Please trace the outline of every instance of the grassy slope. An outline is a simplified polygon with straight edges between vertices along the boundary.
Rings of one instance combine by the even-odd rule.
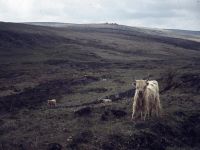
[[[200,129],[198,123],[199,119],[199,100],[200,78],[199,74],[200,43],[195,40],[189,40],[171,35],[164,36],[165,32],[160,31],[157,33],[147,29],[132,28],[124,26],[114,25],[73,25],[59,28],[8,23],[0,23],[0,110],[1,114],[0,123],[0,139],[1,143],[0,148],[5,149],[17,149],[15,147],[29,149],[46,149],[51,146],[49,143],[60,143],[64,148],[73,149],[128,149],[132,148],[139,149],[176,149],[178,146],[186,149],[193,149],[198,148],[199,133]],[[152,79],[156,79],[159,81],[161,90],[161,99],[163,106],[163,119],[151,119],[146,122],[139,121],[133,122],[130,120],[131,112],[132,98],[134,91],[131,86],[131,82],[135,79],[144,78],[150,73]],[[46,100],[50,98],[58,98],[58,105],[56,109],[49,109],[46,105]],[[115,102],[104,105],[97,102],[97,100],[102,97],[109,97]]]

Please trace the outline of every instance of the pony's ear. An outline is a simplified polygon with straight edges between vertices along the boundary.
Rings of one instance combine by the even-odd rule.
[[[136,87],[136,82],[135,80],[132,84],[133,87]]]
[[[146,81],[146,85],[148,86],[149,85],[149,81],[147,79]]]

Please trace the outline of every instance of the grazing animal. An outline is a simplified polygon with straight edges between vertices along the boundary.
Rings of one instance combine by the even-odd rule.
[[[101,102],[105,103],[109,103],[113,101],[110,99],[102,99]]]
[[[159,95],[159,91],[158,82],[154,80],[150,81],[146,80],[136,80],[136,81],[133,85],[136,87],[134,99],[133,106],[132,119],[135,117],[136,113],[136,112],[141,114],[140,115],[141,119],[145,120],[147,115],[147,117],[153,116],[152,115],[153,111],[155,112],[157,117],[160,116],[161,111],[161,107]]]
[[[56,107],[56,99],[52,99],[50,100],[47,101],[49,107]]]

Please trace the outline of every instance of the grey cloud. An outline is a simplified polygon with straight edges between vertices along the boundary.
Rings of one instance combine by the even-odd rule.
[[[176,28],[185,29],[200,30],[200,23],[199,19],[200,13],[200,0],[122,0],[124,1],[116,0],[55,0],[57,1],[49,0],[0,0],[0,17],[2,21],[12,21],[16,22],[31,21],[57,21],[61,22],[82,23],[88,23],[111,22],[116,22],[120,24],[124,24],[134,26],[158,27],[163,28]]]

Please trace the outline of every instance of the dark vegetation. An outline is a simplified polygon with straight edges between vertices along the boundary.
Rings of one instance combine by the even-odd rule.
[[[51,150],[72,149],[88,150],[92,149],[119,150],[133,149],[140,150],[173,150],[177,149],[190,150],[198,150],[200,147],[199,143],[200,139],[200,103],[199,99],[200,87],[200,45],[198,32],[174,31],[170,35],[165,32],[139,28],[128,27],[115,24],[83,25],[63,25],[59,27],[49,27],[47,23],[42,26],[36,26],[23,24],[5,23],[0,23],[0,150],[21,150],[44,149]],[[134,95],[134,90],[131,84],[135,79],[146,79],[149,73],[151,79],[158,80],[160,87],[160,94],[163,110],[161,118],[151,118],[146,121],[137,120],[131,121],[132,99]],[[57,106],[54,108],[48,108],[46,103],[48,99],[53,99],[57,99]],[[101,103],[100,98],[107,98],[113,101],[110,103]]]
[[[13,109],[19,109],[23,107],[33,108],[31,107],[36,106],[38,106],[36,104],[44,102],[46,102],[47,99],[51,99],[53,97],[57,99],[60,99],[62,94],[70,94],[74,92],[69,88],[72,86],[79,84],[85,85],[91,82],[98,81],[98,79],[94,77],[86,76],[85,77],[77,79],[65,80],[55,80],[44,83],[42,83],[37,86],[33,88],[27,88],[22,92],[17,93],[19,94],[10,95],[2,97],[1,96],[0,103],[1,101],[0,108],[2,110],[9,111],[13,111]],[[26,100],[28,99],[29,101]]]

